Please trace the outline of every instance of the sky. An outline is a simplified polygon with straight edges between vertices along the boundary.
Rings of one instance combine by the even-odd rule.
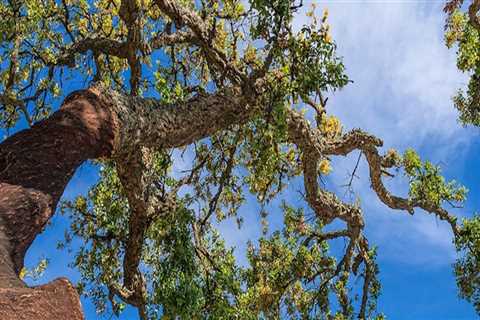
[[[333,36],[338,45],[338,52],[343,57],[348,75],[354,82],[341,91],[329,96],[328,111],[340,118],[346,130],[359,127],[383,139],[385,148],[395,148],[402,152],[409,147],[416,149],[422,157],[442,166],[445,177],[461,182],[470,190],[468,200],[462,210],[452,210],[459,215],[471,215],[480,208],[479,190],[480,184],[477,155],[480,151],[480,141],[477,129],[461,127],[450,99],[458,88],[465,86],[468,79],[455,68],[455,50],[448,50],[443,41],[444,16],[442,10],[443,1],[316,1],[318,16],[327,7]],[[455,259],[452,236],[446,225],[418,209],[414,217],[400,211],[392,211],[380,203],[370,188],[365,160],[361,162],[354,184],[355,195],[348,194],[342,187],[354,166],[358,153],[348,158],[333,159],[333,171],[326,181],[326,186],[347,200],[352,197],[360,197],[366,221],[366,233],[370,243],[378,246],[378,259],[383,290],[379,300],[379,311],[384,312],[388,319],[439,319],[464,320],[477,318],[472,306],[459,298],[451,266]],[[47,257],[51,262],[41,279],[30,284],[46,283],[57,277],[66,276],[74,282],[78,279],[78,273],[70,268],[71,254],[56,249],[56,242],[61,241],[68,219],[57,214],[46,231],[37,238],[27,254],[26,266],[35,265],[41,257]],[[256,203],[249,203],[245,209],[253,212],[246,217],[245,226],[240,232],[229,222],[219,226],[228,244],[236,247],[237,258],[242,262],[246,240],[259,235],[261,228]],[[87,164],[79,169],[65,191],[64,198],[71,198],[86,191],[98,178],[95,168]],[[392,191],[402,194],[406,189],[405,180],[386,181]],[[82,299],[87,320],[98,318],[90,301]],[[283,196],[294,201],[298,198],[296,182],[292,182]],[[280,215],[272,214],[269,219],[273,229],[281,223]],[[308,21],[303,11],[294,21],[297,28]],[[136,311],[129,309],[120,319],[136,319]],[[312,1],[304,1],[305,7],[309,7]],[[189,158],[182,160],[188,164]]]

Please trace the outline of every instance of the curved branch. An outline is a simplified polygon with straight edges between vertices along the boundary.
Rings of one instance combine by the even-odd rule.
[[[414,201],[393,195],[384,185],[382,179],[383,169],[388,168],[395,165],[379,154],[378,149],[384,144],[379,138],[357,129],[351,131],[338,138],[332,140],[326,139],[318,129],[312,128],[300,113],[294,110],[288,110],[287,119],[290,139],[303,151],[305,188],[307,192],[307,199],[312,207],[320,212],[325,212],[325,203],[337,203],[337,212],[354,212],[352,208],[347,209],[341,206],[339,201],[334,195],[330,195],[325,191],[321,191],[318,187],[316,166],[320,158],[329,155],[341,155],[345,156],[355,150],[360,150],[365,154],[369,167],[369,171],[372,188],[382,202],[392,209],[403,210],[413,214],[415,208],[420,208],[439,217],[449,223],[455,235],[459,232],[455,217],[439,206],[419,201]]]

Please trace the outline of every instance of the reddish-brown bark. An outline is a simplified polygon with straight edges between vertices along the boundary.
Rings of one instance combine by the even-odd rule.
[[[86,160],[107,156],[112,153],[115,130],[115,117],[106,103],[101,100],[99,93],[94,90],[82,90],[74,93],[67,97],[60,109],[47,119],[36,124],[30,129],[19,132],[0,144],[0,319],[82,319],[79,296],[67,280],[57,280],[45,286],[34,288],[28,288],[18,278],[18,274],[22,267],[25,253],[38,233],[40,233],[54,212],[57,204],[68,182],[77,168]]]
[[[32,319],[39,320],[78,320],[83,319],[82,308],[76,291],[67,279],[61,278],[45,285],[33,288],[0,288],[0,319],[5,320],[28,320]]]

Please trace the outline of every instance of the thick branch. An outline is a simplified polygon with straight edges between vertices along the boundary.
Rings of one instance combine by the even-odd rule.
[[[194,43],[195,38],[193,32],[182,31],[178,31],[170,34],[162,33],[158,34],[151,39],[150,38],[149,45],[154,49],[158,49],[162,47],[177,44],[190,43]]]
[[[108,55],[114,56],[120,58],[127,58],[127,48],[125,43],[107,38],[85,38],[75,43],[67,49],[59,56],[56,59],[52,64],[53,65],[59,66],[63,65],[74,66],[75,62],[75,54],[84,54],[91,50],[94,54],[98,54],[102,53]]]
[[[153,99],[147,99],[136,97],[128,97],[108,89],[103,90],[107,101],[112,104],[111,107],[119,117],[120,131],[115,142],[115,150],[125,152],[138,146],[156,149],[167,148],[173,148],[187,145],[206,137],[218,131],[226,129],[234,124],[242,124],[253,117],[258,108],[251,104],[253,96],[246,98],[239,94],[239,90],[229,89],[210,95],[199,95],[186,101],[167,105]]]
[[[318,181],[318,164],[323,155],[321,151],[323,148],[324,142],[321,134],[318,130],[311,127],[302,114],[293,110],[288,110],[287,117],[289,140],[293,143],[301,150],[303,154],[302,158],[304,181],[307,202],[319,217],[326,223],[336,218],[339,218],[350,223],[363,225],[360,210],[339,200],[334,194],[319,188]]]
[[[235,90],[224,91],[217,94],[198,96],[187,101],[168,105],[162,104],[158,100],[126,96],[103,87],[96,87],[89,90],[76,92],[67,97],[62,107],[49,118],[36,124],[30,129],[19,132],[0,144],[0,181],[1,185],[0,212],[10,240],[9,249],[17,274],[22,267],[24,254],[35,237],[43,228],[51,216],[64,189],[77,167],[82,164],[85,160],[124,154],[142,147],[159,148],[172,148],[189,144],[235,124],[242,124],[253,116],[255,108],[249,105],[247,99],[237,95]],[[20,204],[13,199],[22,199]]]

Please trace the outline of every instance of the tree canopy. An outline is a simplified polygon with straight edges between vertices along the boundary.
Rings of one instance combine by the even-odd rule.
[[[72,218],[63,246],[82,240],[73,264],[80,272],[79,292],[93,299],[99,312],[121,313],[127,304],[137,308],[141,319],[264,319],[291,318],[314,319],[384,319],[375,304],[381,290],[375,244],[370,244],[364,232],[365,222],[360,202],[347,203],[322,185],[322,178],[330,173],[332,158],[357,154],[368,164],[371,189],[386,206],[412,215],[419,208],[449,224],[459,256],[454,268],[461,296],[472,302],[480,313],[480,218],[476,216],[460,221],[447,210],[450,205],[462,205],[468,190],[455,181],[446,181],[437,165],[421,159],[414,150],[382,152],[383,141],[360,128],[345,132],[339,119],[332,115],[328,107],[328,96],[351,83],[330,32],[327,10],[320,17],[308,8],[308,22],[297,28],[292,21],[304,4],[298,0],[223,0],[22,0],[0,1],[0,13],[4,20],[0,25],[0,123],[6,130],[22,123],[31,125],[51,115],[53,103],[77,80],[101,94],[118,115],[122,136],[115,141],[112,155],[95,160],[101,168],[101,178],[85,196],[61,204],[61,210]],[[447,4],[446,42],[449,47],[458,44],[458,67],[472,75],[467,91],[460,91],[454,100],[464,122],[479,125],[478,86],[480,30],[477,13],[480,3],[473,1],[467,14],[458,0]],[[274,214],[283,213],[283,228],[270,233],[265,223],[263,236],[248,243],[247,264],[239,264],[217,228],[224,219],[235,219],[241,233],[247,198],[255,197],[263,217],[269,214],[267,207],[295,178],[303,182],[302,206],[284,201]],[[405,198],[389,192],[382,178],[406,179],[410,187]],[[182,151],[193,156],[188,170],[173,172],[175,157]],[[331,249],[331,243],[343,238],[347,244],[341,253]]]

